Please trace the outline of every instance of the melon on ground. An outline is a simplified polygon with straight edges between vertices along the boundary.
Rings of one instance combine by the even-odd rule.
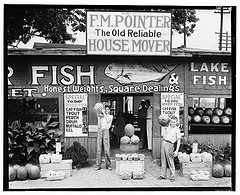
[[[215,164],[212,169],[212,176],[218,178],[222,178],[224,175],[224,167],[220,164]]]
[[[28,174],[27,170],[24,166],[20,166],[17,170],[17,179],[20,180],[26,180],[28,176]]]
[[[17,174],[15,168],[14,170],[13,166],[9,166],[9,181],[11,181],[15,180]]]
[[[231,177],[232,173],[231,175],[231,165],[230,164],[226,164],[224,167],[224,176],[227,177]]]
[[[33,165],[29,167],[28,171],[28,175],[29,179],[36,179],[40,178],[40,170],[38,166],[34,165]]]

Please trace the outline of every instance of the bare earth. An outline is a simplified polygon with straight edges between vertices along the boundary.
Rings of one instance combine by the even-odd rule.
[[[105,169],[103,164],[101,170],[97,171],[94,170],[94,166],[89,167],[78,170],[74,169],[71,177],[68,177],[60,181],[48,181],[43,178],[37,180],[15,181],[9,182],[9,189],[29,190],[34,189],[53,189],[57,190],[62,188],[66,189],[81,190],[87,190],[95,188],[100,188],[108,190],[114,189],[121,190],[121,188],[135,188],[139,190],[150,187],[153,190],[161,190],[165,188],[191,188],[202,188],[202,190],[206,190],[206,188],[219,188],[220,191],[222,187],[231,189],[232,184],[231,177],[227,177],[219,178],[210,177],[209,181],[193,181],[187,177],[181,177],[179,174],[179,170],[176,171],[176,181],[171,183],[169,179],[165,180],[156,180],[160,173],[160,169],[159,165],[155,162],[150,161],[145,164],[145,178],[141,180],[122,180],[119,176],[115,174],[115,164],[113,161],[112,166],[113,170],[111,171]]]

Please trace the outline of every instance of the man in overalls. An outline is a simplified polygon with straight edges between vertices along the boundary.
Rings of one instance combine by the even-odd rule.
[[[110,145],[109,132],[109,128],[110,128],[112,123],[113,117],[114,116],[110,115],[110,111],[109,107],[105,107],[105,110],[102,110],[102,116],[99,116],[98,119],[98,123],[97,142],[97,146],[96,163],[97,167],[95,169],[96,171],[101,169],[101,162],[102,144],[104,148],[105,156],[106,167],[108,170],[112,170],[111,166],[110,155]]]
[[[180,140],[181,136],[179,128],[176,126],[177,122],[177,118],[175,117],[173,117],[170,122],[168,127],[164,127],[162,128],[163,134],[163,139],[161,151],[161,175],[157,178],[160,179],[166,179],[167,177],[167,164],[168,164],[170,171],[170,181],[173,182],[175,181],[175,172],[174,157],[176,157],[180,146]],[[174,150],[174,144],[177,140],[177,144],[175,152]]]

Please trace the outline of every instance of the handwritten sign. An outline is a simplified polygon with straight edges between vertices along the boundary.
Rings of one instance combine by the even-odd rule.
[[[64,96],[64,103],[65,123],[65,137],[73,137],[88,136],[88,130],[87,111],[87,102],[88,97],[86,93],[65,93]]]
[[[161,93],[161,114],[164,114],[170,116],[176,116],[178,120],[178,124],[180,123],[179,108],[184,106],[184,97],[183,93]]]
[[[87,11],[87,54],[99,55],[97,54],[106,55],[170,55],[171,49],[171,13],[149,12],[109,12]]]

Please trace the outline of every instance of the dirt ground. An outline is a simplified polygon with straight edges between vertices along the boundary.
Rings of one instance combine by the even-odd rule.
[[[194,187],[194,188],[202,190],[210,189],[211,188],[220,190],[222,189],[226,190],[231,189],[232,183],[231,178],[226,177],[222,178],[218,178],[210,177],[209,181],[193,181],[187,177],[181,177],[178,169],[176,172],[176,181],[171,183],[169,179],[165,180],[156,180],[160,173],[160,168],[159,164],[154,161],[149,160],[145,164],[145,178],[141,180],[122,180],[119,176],[115,174],[115,164],[113,160],[112,165],[113,170],[110,171],[104,168],[104,164],[102,165],[102,169],[98,171],[95,171],[95,166],[86,167],[79,170],[73,169],[71,177],[67,177],[60,181],[48,181],[44,178],[36,180],[14,181],[9,182],[9,189],[18,190],[42,190],[53,189],[57,191],[62,189],[81,190],[90,190],[96,188],[100,190],[119,190],[128,188],[131,190],[147,190],[145,189],[154,190],[159,190],[178,188],[176,189],[182,188],[187,190]]]

